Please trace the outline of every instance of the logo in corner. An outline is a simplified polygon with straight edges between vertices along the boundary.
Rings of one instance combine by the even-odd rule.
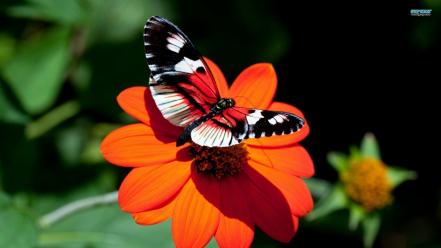
[[[411,9],[410,11],[410,15],[413,16],[431,16],[432,10],[433,9]]]

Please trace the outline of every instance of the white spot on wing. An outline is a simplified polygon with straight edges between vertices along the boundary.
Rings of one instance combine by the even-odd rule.
[[[177,39],[175,38],[171,36],[172,37],[168,37],[167,40],[169,43],[179,48],[179,49],[183,47],[184,46],[184,42],[181,41],[183,40]]]
[[[184,57],[185,58],[175,65],[174,69],[177,71],[187,73],[192,73],[198,69],[196,68],[202,67],[204,66],[201,60],[197,59],[198,60],[192,60],[188,58]]]
[[[255,110],[255,112],[246,116],[247,121],[250,125],[254,125],[262,118],[264,118],[262,114],[262,110]]]
[[[180,48],[172,44],[167,44],[166,48],[167,46],[167,50],[168,49],[176,53],[179,53],[180,49]]]
[[[268,122],[272,125],[274,125],[278,122],[273,118],[269,119]]]
[[[273,117],[278,123],[283,123],[284,121],[284,117],[283,119],[284,116],[279,114]]]
[[[277,123],[283,123],[283,122],[288,120],[288,119],[285,115],[281,114],[279,114],[268,120],[268,121],[271,125],[275,125]]]

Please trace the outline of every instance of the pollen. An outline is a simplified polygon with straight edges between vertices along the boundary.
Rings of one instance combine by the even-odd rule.
[[[228,176],[233,176],[238,174],[243,170],[243,166],[247,163],[248,158],[248,152],[245,145],[241,144],[229,147],[209,147],[201,146],[193,144],[190,149],[190,154],[193,158],[194,164],[198,173],[204,174],[216,177],[217,179],[221,179]]]
[[[387,167],[382,161],[371,158],[366,158],[359,160],[350,162],[349,168],[340,175],[347,195],[354,201],[360,204],[368,212],[376,209],[380,209],[392,202],[392,198],[391,193],[392,187],[387,175]]]

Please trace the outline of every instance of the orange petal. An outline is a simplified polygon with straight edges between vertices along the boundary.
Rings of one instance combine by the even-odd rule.
[[[188,180],[190,176],[190,163],[186,162],[175,161],[164,165],[152,167],[142,167],[133,169],[126,177],[122,183],[119,190],[119,203],[122,210],[128,212],[134,213],[154,209],[161,207],[176,196],[183,186]]]
[[[131,87],[122,91],[117,97],[117,101],[121,108],[127,113],[138,120],[146,124],[150,124],[150,119],[147,110],[146,101],[145,97],[148,90],[148,87]]]
[[[162,207],[155,209],[147,211],[136,213],[131,216],[134,218],[135,222],[141,225],[151,225],[159,223],[164,221],[171,217],[174,207],[175,201],[174,199]]]
[[[230,96],[234,97],[237,106],[243,107],[265,109],[269,106],[274,96],[277,86],[277,79],[275,71],[272,65],[268,63],[258,63],[247,68],[237,77],[232,86],[229,93]]]
[[[306,177],[311,177],[314,173],[314,169],[313,162],[307,151],[303,147],[299,145],[290,145],[292,146],[287,146],[275,148],[269,148],[248,146],[247,149],[249,153],[250,159],[258,163],[278,170],[295,176]]]
[[[173,238],[177,247],[203,247],[208,243],[218,227],[219,221],[219,185],[216,179],[199,175],[193,171],[191,178],[184,187],[177,198],[172,221],[172,228]]]
[[[246,167],[246,172],[255,185],[261,185],[263,180],[267,183],[271,184],[282,194],[289,206],[292,214],[296,216],[304,216],[312,210],[313,206],[313,201],[310,193],[304,181],[298,177],[287,174],[257,163],[249,159],[248,163],[250,167]],[[274,193],[265,188],[262,188],[262,192],[265,194],[270,194]]]
[[[221,184],[221,215],[219,225],[215,237],[220,247],[230,248],[241,247],[250,247],[251,244],[254,237],[254,225],[248,204],[248,202],[244,200],[246,197],[241,180],[245,179],[231,178],[222,179]]]
[[[305,125],[301,130],[289,135],[285,135],[268,137],[264,137],[257,139],[250,139],[245,141],[247,145],[253,146],[266,147],[270,147],[285,146],[295,144],[299,142],[305,138],[309,133],[310,129],[307,121]],[[297,115],[304,118],[303,113],[295,107],[291,105],[284,103],[278,102],[274,102],[270,105],[269,110],[289,112]]]
[[[151,95],[150,91],[148,87],[132,87],[127,89],[126,89],[119,94],[117,98],[117,101],[123,110],[130,115],[136,119],[152,127],[155,132],[160,132],[164,135],[177,138],[181,132],[182,129],[173,125],[164,118],[158,109]]]
[[[275,186],[264,177],[252,169],[247,166],[245,169],[246,174],[242,189],[247,193],[247,199],[249,202],[250,210],[254,221],[259,227],[263,231],[268,234],[272,238],[282,242],[289,242],[295,233],[296,229],[296,225],[292,217],[292,214],[288,203],[285,197],[277,187]]]
[[[204,59],[208,66],[216,82],[221,97],[228,97],[228,85],[224,75],[219,67],[211,60],[205,57],[204,58]]]
[[[190,157],[186,156],[187,147],[177,148],[175,144],[175,140],[170,138],[169,136],[164,136],[160,133],[155,133],[150,126],[142,124],[132,124],[117,129],[108,134],[102,142],[100,149],[105,159],[110,163],[122,166],[131,167],[158,165],[178,159],[183,161],[190,160]]]

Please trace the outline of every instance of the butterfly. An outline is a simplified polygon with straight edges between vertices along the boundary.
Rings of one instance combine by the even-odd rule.
[[[290,134],[299,130],[305,125],[305,121],[300,117],[291,113],[248,108],[236,106],[234,99],[221,97],[214,78],[203,58],[186,35],[174,24],[162,17],[152,16],[144,26],[144,37],[145,55],[150,73],[149,86],[153,99],[164,118],[174,125],[185,128],[175,144],[180,146],[189,141],[193,142],[201,146],[214,147],[227,147],[239,144],[245,139],[265,137]]]

